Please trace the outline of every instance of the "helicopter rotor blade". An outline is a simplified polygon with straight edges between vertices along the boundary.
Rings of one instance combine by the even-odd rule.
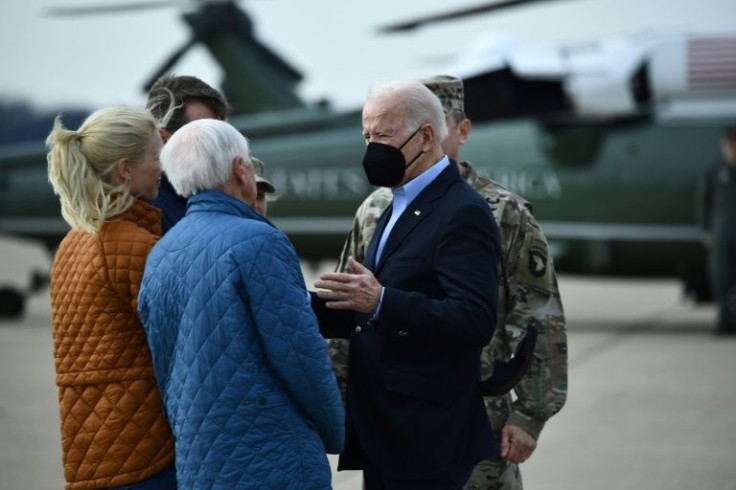
[[[379,33],[391,33],[407,31],[430,24],[470,16],[476,14],[502,10],[539,2],[549,0],[503,0],[501,1],[476,6],[423,17],[408,21],[383,26],[378,29]]]
[[[44,16],[65,17],[89,15],[115,13],[133,12],[137,11],[148,10],[172,6],[180,6],[186,2],[174,0],[150,0],[143,2],[139,2],[121,3],[109,5],[94,5],[66,7],[52,7],[45,9]]]
[[[149,79],[144,85],[145,92],[148,92],[153,85],[159,78],[170,70],[183,56],[188,50],[196,44],[200,40],[194,35],[190,40],[177,50],[171,54],[155,73]]]

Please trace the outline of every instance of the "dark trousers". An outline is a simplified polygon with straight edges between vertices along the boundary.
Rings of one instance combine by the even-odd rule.
[[[364,461],[363,478],[363,488],[366,490],[461,490],[470,477],[471,471],[468,471],[461,475],[446,479],[438,480],[434,479],[406,480],[399,480],[387,477],[371,464],[367,461]]]
[[[176,490],[177,488],[175,464],[173,462],[158,473],[143,481],[131,484],[114,487],[109,487],[105,490]]]
[[[736,240],[715,236],[710,253],[710,267],[711,285],[718,307],[718,321],[717,330],[723,332],[736,332]]]

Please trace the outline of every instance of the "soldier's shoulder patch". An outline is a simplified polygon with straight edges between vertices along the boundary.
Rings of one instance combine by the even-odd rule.
[[[531,274],[537,277],[542,277],[547,273],[548,255],[548,249],[543,242],[533,240],[528,252],[528,266]]]

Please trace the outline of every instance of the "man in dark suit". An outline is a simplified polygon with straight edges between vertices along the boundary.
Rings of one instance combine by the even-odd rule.
[[[321,290],[313,302],[323,333],[351,338],[347,390],[347,441],[337,469],[362,469],[367,489],[461,489],[476,462],[498,453],[485,412],[479,385],[479,358],[482,347],[490,341],[495,323],[497,302],[499,234],[487,203],[461,179],[456,165],[442,151],[441,143],[448,132],[440,100],[419,82],[397,82],[373,88],[363,108],[363,131],[367,146],[363,165],[370,183],[392,188],[393,204],[381,215],[363,265],[349,258],[353,273],[325,273],[314,285]]]
[[[176,131],[189,122],[201,119],[215,119],[227,121],[229,106],[223,95],[204,81],[192,76],[175,76],[167,74],[159,78],[150,89],[147,100],[147,108],[158,121],[164,121],[165,125],[160,132],[165,144]],[[157,198],[150,203],[162,210],[162,230],[164,234],[184,217],[188,200],[177,194],[167,177],[163,173]]]

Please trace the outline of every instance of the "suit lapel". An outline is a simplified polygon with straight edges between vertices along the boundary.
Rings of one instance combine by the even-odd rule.
[[[377,273],[388,258],[419,223],[431,214],[433,207],[433,202],[443,196],[452,183],[462,182],[455,162],[451,160],[450,165],[439,174],[436,179],[432,182],[409,204],[393,227],[385,245],[379,262],[373,270]],[[389,217],[386,217],[381,228],[382,234]],[[375,233],[373,238],[380,239],[380,234]],[[375,248],[371,260],[375,262]]]
[[[431,202],[426,202],[420,199],[421,193],[405,210],[392,229],[389,235],[376,268],[377,272],[385,262],[387,257],[389,257],[417,225],[430,214],[432,207]]]

